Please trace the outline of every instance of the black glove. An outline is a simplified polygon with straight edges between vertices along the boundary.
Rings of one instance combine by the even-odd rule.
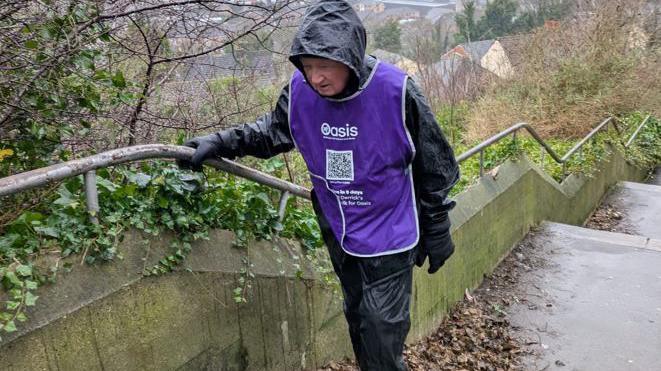
[[[190,147],[196,149],[196,150],[190,160],[178,159],[177,163],[179,167],[196,171],[202,171],[202,164],[206,159],[224,157],[229,158],[233,158],[229,150],[223,144],[220,135],[218,133],[205,136],[196,137],[189,140],[184,143],[184,146]]]
[[[426,258],[429,257],[429,268],[428,273],[433,274],[443,266],[445,262],[454,252],[454,244],[451,238],[449,229],[450,223],[446,213],[445,218],[431,231],[421,235],[416,258],[416,265],[421,268]]]

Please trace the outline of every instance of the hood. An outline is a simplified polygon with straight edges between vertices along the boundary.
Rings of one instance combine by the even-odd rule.
[[[352,76],[347,88],[354,91],[367,79],[364,63],[366,46],[366,33],[363,24],[350,4],[343,0],[321,0],[309,6],[294,38],[289,59],[302,73],[303,71],[300,61],[300,57],[305,56],[321,57],[341,62],[350,68]]]

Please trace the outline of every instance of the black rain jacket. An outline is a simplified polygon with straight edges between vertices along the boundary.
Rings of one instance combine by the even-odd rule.
[[[446,200],[449,191],[459,178],[458,166],[451,148],[442,133],[419,87],[409,77],[407,81],[405,101],[405,122],[416,150],[412,167],[422,238],[426,234],[435,235],[448,231],[447,213],[455,204]],[[293,41],[290,57],[290,61],[303,73],[300,56],[313,56],[331,59],[347,65],[351,69],[350,80],[345,91],[333,98],[346,98],[362,88],[376,63],[376,58],[369,56],[365,57],[366,33],[361,21],[348,3],[343,0],[324,0],[310,6]],[[294,145],[290,132],[288,120],[289,86],[285,86],[280,94],[275,110],[258,118],[255,122],[222,131],[216,134],[222,143],[224,157],[232,158],[249,155],[260,158],[268,158],[293,149]],[[315,207],[325,241],[334,238],[323,215]]]

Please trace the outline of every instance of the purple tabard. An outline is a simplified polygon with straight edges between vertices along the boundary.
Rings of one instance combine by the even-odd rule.
[[[321,97],[309,86],[300,72],[296,72],[290,81],[289,119],[291,134],[307,165],[320,207],[329,224],[334,235],[344,250],[351,255],[368,257],[391,254],[407,250],[415,246],[419,237],[419,231],[411,168],[415,150],[405,125],[404,112],[404,98],[407,75],[393,66],[379,61],[374,68],[369,80],[364,89],[343,100],[333,100]]]

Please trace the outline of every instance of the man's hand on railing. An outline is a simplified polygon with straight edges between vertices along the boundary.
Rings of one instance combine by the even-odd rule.
[[[225,157],[233,157],[225,147],[218,134],[211,134],[204,136],[196,137],[189,140],[184,143],[184,146],[190,147],[196,149],[194,155],[188,160],[178,159],[177,163],[181,168],[190,169],[194,171],[202,171],[202,163],[207,159]]]

